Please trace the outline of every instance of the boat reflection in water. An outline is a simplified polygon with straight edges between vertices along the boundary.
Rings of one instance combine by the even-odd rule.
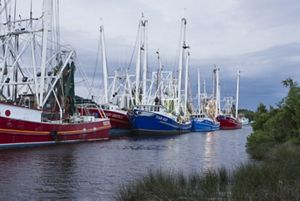
[[[204,169],[208,169],[213,168],[216,166],[215,160],[216,152],[215,148],[216,144],[215,145],[216,137],[216,136],[214,132],[208,132],[205,134],[204,151]]]

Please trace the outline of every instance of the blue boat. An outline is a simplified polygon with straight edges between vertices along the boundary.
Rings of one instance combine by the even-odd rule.
[[[187,121],[188,122],[180,121],[177,116],[167,112],[167,109],[161,105],[139,105],[134,107],[129,114],[133,129],[133,133],[136,135],[149,136],[174,135],[179,134],[186,133],[191,131],[191,122]]]
[[[220,128],[220,124],[218,122],[214,122],[211,118],[209,118],[204,114],[194,114],[196,115],[191,115],[192,131],[195,132],[209,132],[217,130]]]

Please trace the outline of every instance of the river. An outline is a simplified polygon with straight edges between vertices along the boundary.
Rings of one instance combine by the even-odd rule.
[[[60,199],[73,200],[112,200],[119,188],[129,182],[146,174],[150,170],[161,169],[165,171],[181,171],[187,174],[194,172],[200,172],[209,169],[224,166],[228,168],[233,168],[249,159],[245,149],[246,138],[252,131],[250,126],[247,126],[242,129],[230,131],[218,131],[211,133],[193,133],[164,138],[134,138],[118,140],[112,140],[105,142],[92,142],[46,146],[33,148],[4,150],[0,150],[0,200],[56,200]]]

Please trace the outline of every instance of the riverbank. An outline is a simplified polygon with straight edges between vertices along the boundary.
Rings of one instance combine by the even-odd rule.
[[[204,173],[195,173],[185,177],[182,173],[155,171],[157,172],[150,172],[142,178],[122,188],[115,200],[125,201],[134,200],[240,200],[300,200],[300,147],[288,143],[276,147],[271,150],[268,158],[261,162],[242,164],[232,171],[222,168],[215,170],[211,170]]]

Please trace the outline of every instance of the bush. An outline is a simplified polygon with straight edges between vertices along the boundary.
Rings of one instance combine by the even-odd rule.
[[[291,79],[287,79],[283,81],[284,86],[289,87],[289,91],[287,96],[279,103],[277,108],[270,107],[267,111],[266,106],[261,103],[258,107],[254,115],[254,122],[252,126],[254,132],[248,137],[247,144],[247,151],[253,158],[258,159],[262,159],[265,157],[265,153],[275,145],[291,141],[298,143],[300,142],[299,137],[300,139],[300,89],[295,82]]]

